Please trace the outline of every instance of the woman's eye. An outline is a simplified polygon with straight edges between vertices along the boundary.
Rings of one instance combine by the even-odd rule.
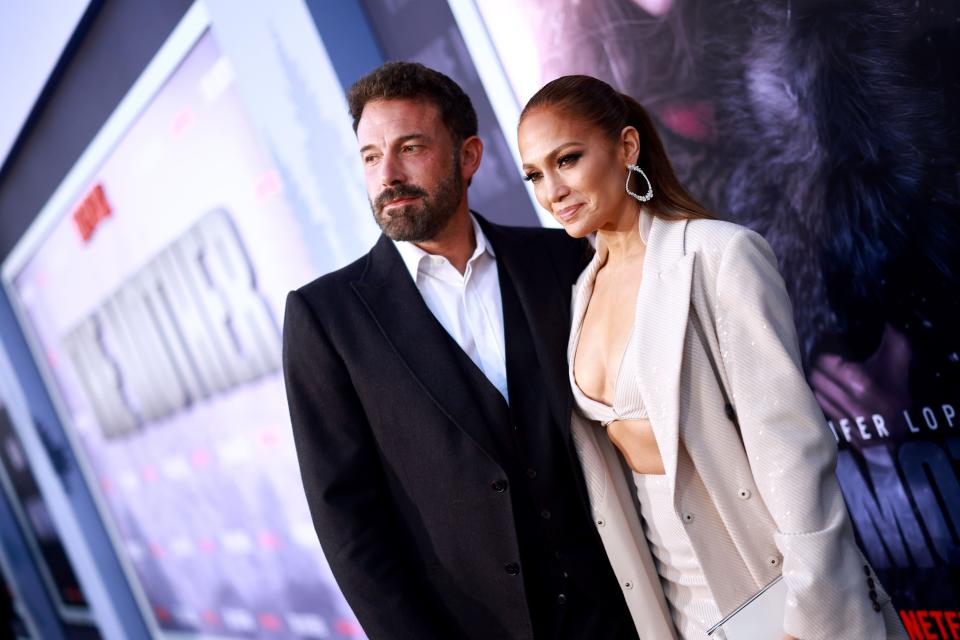
[[[559,158],[557,162],[558,166],[561,167],[568,166],[573,164],[583,155],[580,153],[570,153],[572,154],[567,154]]]
[[[531,172],[527,173],[523,176],[523,180],[526,181],[536,183],[541,178],[541,174],[538,172]]]

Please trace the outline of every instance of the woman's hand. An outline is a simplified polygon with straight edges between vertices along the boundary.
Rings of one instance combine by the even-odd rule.
[[[852,422],[859,416],[869,416],[873,414],[897,415],[912,404],[906,378],[902,373],[908,369],[912,355],[912,350],[907,336],[887,323],[884,329],[880,344],[874,353],[862,362],[849,361],[837,354],[823,353],[815,358],[810,375],[809,382],[821,407],[829,418],[836,419],[848,418]]]

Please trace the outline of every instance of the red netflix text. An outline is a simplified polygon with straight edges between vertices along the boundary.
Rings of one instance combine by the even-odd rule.
[[[72,217],[84,242],[88,242],[100,222],[112,214],[112,208],[107,200],[102,184],[97,184],[73,212]]]
[[[911,640],[960,640],[960,612],[954,611],[924,610],[900,610],[899,614]]]

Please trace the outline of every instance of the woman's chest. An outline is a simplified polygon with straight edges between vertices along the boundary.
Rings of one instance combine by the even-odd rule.
[[[578,384],[584,392],[609,404],[613,402],[616,383],[622,368],[623,358],[635,328],[637,299],[640,285],[639,273],[627,274],[621,272],[598,275],[581,324],[575,357],[575,373]]]

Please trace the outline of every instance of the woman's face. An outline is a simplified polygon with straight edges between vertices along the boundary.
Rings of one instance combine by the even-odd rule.
[[[572,237],[582,237],[599,229],[620,227],[624,216],[636,216],[636,204],[625,191],[626,165],[636,160],[638,147],[636,129],[629,127],[623,130],[619,141],[612,141],[596,126],[583,120],[570,117],[549,106],[530,111],[521,121],[518,132],[519,146],[525,179],[532,183],[538,203],[555,218]]]

